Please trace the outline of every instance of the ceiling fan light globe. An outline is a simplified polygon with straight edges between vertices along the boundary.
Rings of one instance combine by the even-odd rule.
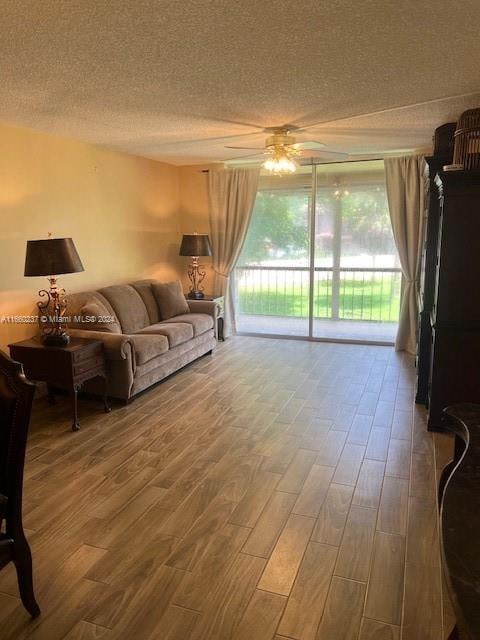
[[[275,169],[275,162],[273,158],[268,158],[262,165],[263,168],[268,171],[273,172]]]
[[[296,162],[285,153],[277,154],[267,159],[262,165],[264,169],[275,175],[283,175],[290,174],[295,172],[298,166]]]

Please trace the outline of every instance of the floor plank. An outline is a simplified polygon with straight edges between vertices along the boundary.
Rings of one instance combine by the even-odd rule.
[[[233,635],[233,640],[250,640],[253,638],[263,638],[268,639],[273,637],[287,600],[286,598],[279,595],[256,589]]]
[[[352,505],[350,510],[338,556],[335,572],[336,575],[360,581],[367,581],[369,573],[377,514],[377,510],[354,506],[356,505]]]
[[[293,460],[277,486],[277,490],[292,493],[299,493],[311,468],[314,463],[317,456],[316,452],[300,449],[295,456]]]
[[[272,498],[257,522],[243,549],[243,552],[265,558],[269,557],[286,523],[297,498],[296,495],[282,492],[274,492]]]
[[[289,518],[277,542],[258,585],[260,589],[284,595],[289,595],[309,539],[311,535],[315,522],[313,518],[292,514]]]
[[[332,483],[329,488],[326,497],[319,514],[317,520],[312,536],[312,540],[338,547],[340,545],[349,511],[354,489],[353,487],[346,485],[340,485]]]
[[[396,626],[388,625],[384,623],[373,620],[367,618],[363,618],[362,621],[359,640],[400,640],[400,627]]]
[[[373,508],[377,508],[379,504],[384,478],[385,466],[383,462],[372,460],[364,459],[360,471],[356,485],[352,503],[358,506]]]
[[[224,577],[211,597],[208,605],[205,609],[205,614],[191,636],[191,640],[221,640],[232,637],[241,621],[265,565],[265,560],[263,559],[243,554],[238,554],[230,570]]]
[[[404,479],[393,477],[385,477],[384,479],[378,517],[377,529],[386,533],[391,533],[406,536],[408,499],[408,481]]]
[[[329,488],[334,470],[330,467],[325,466],[313,465],[306,479],[303,487],[293,508],[293,513],[300,515],[313,517],[317,516],[322,506]]]
[[[296,581],[278,629],[278,634],[301,640],[314,640],[318,625],[321,619],[333,572],[337,554],[337,550],[333,547],[313,542],[310,542],[300,567]]]
[[[330,640],[337,638],[344,640],[357,640],[361,619],[366,586],[364,583],[337,577],[333,577],[330,591],[327,600],[324,613],[316,636],[316,640]]]
[[[355,486],[365,452],[365,447],[360,445],[347,443],[344,448],[334,474],[333,478],[333,482],[341,484],[346,484]]]
[[[401,624],[404,577],[405,553],[405,537],[381,532],[377,532],[375,536],[372,567],[365,609],[365,616],[380,621],[397,625]]]

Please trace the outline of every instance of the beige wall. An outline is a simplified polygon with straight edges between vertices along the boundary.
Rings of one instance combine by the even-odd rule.
[[[23,274],[26,240],[45,238],[50,231],[56,237],[73,237],[86,272],[61,276],[58,281],[69,291],[74,292],[149,276],[175,280],[183,267],[183,260],[178,257],[178,248],[182,234],[179,167],[113,152],[96,146],[15,127],[0,124],[0,317],[12,314],[28,314],[33,313],[38,289],[49,283],[41,278],[25,278]],[[0,323],[0,348],[5,349],[7,344],[35,333],[37,327]]]

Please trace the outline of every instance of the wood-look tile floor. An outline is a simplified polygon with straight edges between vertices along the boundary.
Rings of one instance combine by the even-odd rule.
[[[435,487],[439,458],[448,456],[448,442],[436,460],[434,439],[425,429],[425,413],[413,403],[414,372],[412,359],[390,348],[237,337],[220,344],[213,357],[206,356],[128,405],[105,416],[95,400],[81,400],[82,430],[70,432],[70,409],[64,398],[54,407],[38,400],[31,430],[26,468],[24,518],[33,553],[37,596],[43,613],[31,623],[20,604],[11,565],[0,573],[0,640],[114,640],[440,640],[452,622],[448,605],[442,598]]]

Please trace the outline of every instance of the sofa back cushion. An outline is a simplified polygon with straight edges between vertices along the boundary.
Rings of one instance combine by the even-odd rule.
[[[132,285],[139,294],[143,301],[146,307],[150,322],[149,324],[157,324],[160,320],[159,310],[152,289],[152,284],[157,282],[159,282],[153,279],[147,279],[138,281],[132,283]]]
[[[96,291],[87,291],[78,293],[68,294],[67,299],[67,315],[72,319],[68,323],[68,327],[78,329],[97,330],[115,333],[121,333],[121,327],[115,312],[106,298]],[[90,321],[92,316],[101,316],[113,318],[113,322],[94,322]],[[89,320],[85,320],[88,315]]]
[[[156,282],[151,285],[158,306],[161,319],[166,320],[178,315],[189,313],[189,308],[183,293],[180,281],[173,282],[165,283]]]
[[[150,324],[146,306],[139,294],[131,285],[116,285],[100,289],[99,291],[108,301],[112,307],[119,321],[124,334],[130,334],[135,333]]]

